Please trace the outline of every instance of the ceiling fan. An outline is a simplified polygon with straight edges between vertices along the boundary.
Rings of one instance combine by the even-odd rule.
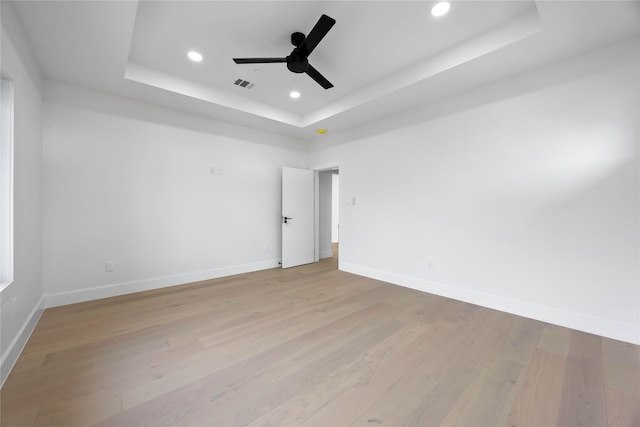
[[[295,32],[291,34],[291,42],[295,47],[289,56],[281,58],[233,58],[236,64],[278,63],[286,62],[288,69],[295,73],[305,73],[308,75],[325,89],[328,89],[334,86],[322,74],[309,64],[308,57],[319,43],[326,35],[336,22],[333,18],[323,14],[310,32],[306,38],[303,33]]]

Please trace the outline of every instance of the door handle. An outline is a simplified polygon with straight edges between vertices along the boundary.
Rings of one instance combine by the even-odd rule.
[[[287,221],[292,219],[294,218],[283,216],[283,220],[284,224],[285,224],[289,223]]]

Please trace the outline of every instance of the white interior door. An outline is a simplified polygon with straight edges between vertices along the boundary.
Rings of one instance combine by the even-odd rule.
[[[284,167],[282,171],[282,267],[286,268],[314,262],[314,171],[308,170]]]

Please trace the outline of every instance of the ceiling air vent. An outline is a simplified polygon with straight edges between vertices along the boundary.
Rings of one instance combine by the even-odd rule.
[[[234,83],[235,85],[248,89],[254,88],[255,84],[245,80],[241,79],[237,79]]]

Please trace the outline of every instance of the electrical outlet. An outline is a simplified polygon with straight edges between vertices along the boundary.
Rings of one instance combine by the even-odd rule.
[[[269,250],[269,249],[268,245],[264,245],[263,250],[264,252],[268,252]]]
[[[106,261],[105,264],[105,272],[113,272],[114,270],[114,261]]]

